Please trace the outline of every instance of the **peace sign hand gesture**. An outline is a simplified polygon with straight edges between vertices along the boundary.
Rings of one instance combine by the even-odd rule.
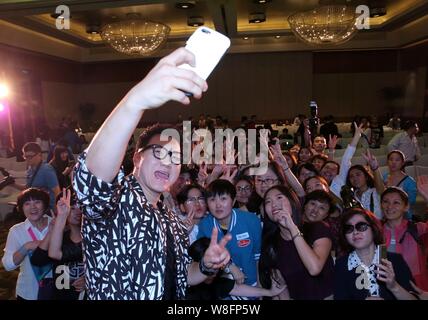
[[[362,155],[373,172],[377,170],[379,167],[378,161],[374,155],[370,153],[369,149],[367,149],[366,154],[363,153]]]
[[[188,232],[190,233],[190,232],[193,228],[194,224],[195,224],[193,219],[196,212],[195,208],[193,206],[190,211],[187,215],[186,219],[183,220],[183,224],[184,224]]]
[[[71,208],[70,204],[71,198],[71,191],[64,188],[63,187],[63,191],[62,196],[58,202],[57,203],[57,216],[67,218],[70,212]]]
[[[198,182],[201,186],[205,186],[205,183],[208,177],[207,168],[206,164],[204,163],[202,163],[199,168],[198,175]]]
[[[214,226],[212,231],[210,244],[204,255],[202,259],[203,265],[210,269],[220,269],[227,265],[230,259],[230,254],[226,248],[227,243],[231,240],[232,236],[228,233],[221,239],[219,243],[217,243],[218,229]]]

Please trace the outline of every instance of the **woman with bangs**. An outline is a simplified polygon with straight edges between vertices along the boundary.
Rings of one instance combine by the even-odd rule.
[[[355,189],[355,195],[357,199],[365,209],[369,210],[375,214],[378,219],[382,218],[382,214],[380,206],[380,199],[379,194],[375,186],[375,182],[373,177],[367,170],[364,166],[360,165],[355,165],[350,168],[348,174],[346,184],[351,187]]]
[[[37,300],[39,291],[39,281],[43,278],[51,278],[53,273],[43,274],[38,274],[30,262],[30,258],[48,232],[51,219],[46,213],[49,207],[50,200],[48,193],[40,189],[34,188],[30,188],[21,192],[17,200],[18,212],[22,213],[26,217],[25,221],[12,226],[9,231],[4,251],[5,251],[2,261],[4,267],[6,271],[11,271],[20,268],[16,286],[16,292],[17,300]]]
[[[317,170],[319,172],[320,172],[325,163],[329,160],[327,155],[321,154],[316,154],[310,159],[310,163],[312,163]]]
[[[314,154],[311,148],[309,147],[302,146],[299,150],[298,155],[298,163],[301,164],[310,162],[310,160],[314,155]]]
[[[302,224],[300,213],[300,204],[296,195],[285,186],[274,186],[267,191],[264,199],[265,215],[263,230],[261,257],[259,268],[260,280],[263,287],[270,288],[271,283],[270,277],[279,273],[287,285],[290,298],[300,300],[317,300],[331,298],[333,291],[333,261],[330,253],[332,246],[331,234],[327,225],[322,222],[312,222],[309,213]]]
[[[404,190],[407,194],[410,205],[410,207],[416,203],[417,191],[416,181],[410,176],[405,173],[404,169],[405,159],[405,155],[399,150],[393,150],[387,154],[387,158],[388,172],[385,172],[382,178],[385,185],[385,187],[399,187]],[[411,207],[406,214],[407,219],[411,219],[412,217]]]
[[[426,237],[428,233],[428,222],[422,222],[414,223],[406,219],[406,214],[409,208],[409,199],[407,195],[402,189],[395,187],[389,187],[381,194],[381,202],[384,224],[383,233],[388,251],[401,254],[409,267],[415,280],[417,286],[423,290],[428,291],[428,269],[426,263],[428,258],[427,249],[423,241],[423,237]]]
[[[412,300],[416,299],[413,295],[409,293],[412,289],[411,282],[413,279],[409,268],[401,255],[388,252],[387,259],[380,259],[379,245],[383,243],[382,227],[379,221],[372,212],[362,209],[349,209],[344,212],[341,222],[340,237],[340,243],[347,254],[336,261],[334,277],[335,281],[334,290],[334,299],[339,300]]]

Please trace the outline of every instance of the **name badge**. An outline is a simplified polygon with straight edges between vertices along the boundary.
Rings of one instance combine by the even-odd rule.
[[[237,234],[236,237],[236,238],[238,241],[241,240],[249,238],[249,236],[248,232],[244,232],[246,233]]]

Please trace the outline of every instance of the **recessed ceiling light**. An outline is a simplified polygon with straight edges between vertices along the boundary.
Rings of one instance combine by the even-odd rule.
[[[244,40],[248,40],[250,38],[248,37],[243,37]]]
[[[271,2],[271,0],[253,0],[254,3],[261,4],[265,4],[269,2]]]
[[[86,32],[89,34],[99,34],[101,29],[101,28],[100,24],[93,23],[86,26]]]
[[[204,21],[203,17],[199,16],[190,16],[192,17],[188,17],[187,21],[187,25],[189,26],[196,27],[204,25]]]
[[[282,36],[279,35],[276,35],[275,38],[278,39]]]
[[[257,13],[250,13],[249,18],[249,23],[261,23],[266,21],[266,17],[265,13],[259,12],[255,12]]]
[[[195,5],[195,1],[180,1],[182,2],[178,2],[175,4],[176,8],[181,9],[189,9],[194,7]]]

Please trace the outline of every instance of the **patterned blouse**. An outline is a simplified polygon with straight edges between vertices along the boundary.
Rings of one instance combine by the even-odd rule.
[[[97,178],[86,168],[86,150],[79,158],[74,170],[73,181],[73,186],[83,210],[84,217],[82,228],[84,256],[86,271],[86,285],[89,299],[139,300],[141,299],[158,300],[163,298],[166,263],[167,241],[167,227],[174,238],[176,299],[184,299],[187,285],[187,268],[191,261],[187,253],[188,243],[188,236],[185,228],[178,217],[164,207],[162,203],[158,203],[158,209],[152,206],[147,200],[140,185],[133,174],[125,177],[122,169],[112,183],[108,183]]]

